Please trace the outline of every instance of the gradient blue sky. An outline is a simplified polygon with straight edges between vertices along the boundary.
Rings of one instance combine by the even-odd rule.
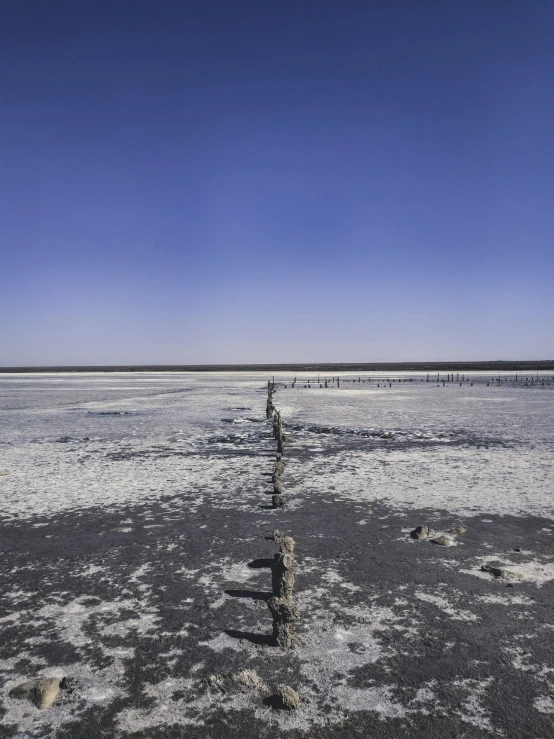
[[[554,3],[550,0],[344,0],[251,0],[1,0],[0,5],[0,365],[243,362],[535,359],[554,357]]]

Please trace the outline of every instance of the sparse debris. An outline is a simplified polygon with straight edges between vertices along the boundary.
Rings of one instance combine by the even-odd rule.
[[[454,541],[450,538],[443,535],[438,537],[431,539],[431,543],[433,543],[439,545],[448,547],[452,546],[456,546],[455,545]]]
[[[213,690],[220,692],[223,694],[227,693],[224,683],[224,678],[220,675],[210,675],[206,680],[207,685]]]
[[[245,669],[232,676],[232,680],[235,686],[242,692],[257,692],[263,694],[267,694],[270,692],[268,686],[255,670],[251,669]]]
[[[488,565],[481,565],[481,571],[490,573],[496,578],[508,580],[519,580],[523,579],[521,574],[503,567],[496,567]]]
[[[23,699],[27,699],[40,709],[46,709],[51,707],[54,703],[59,695],[61,684],[64,678],[58,677],[50,678],[38,678],[26,681],[13,688],[9,693],[10,697]]]
[[[410,532],[410,537],[417,540],[430,538],[431,532],[429,528],[425,526],[417,526],[414,530]]]
[[[213,674],[207,677],[204,681],[210,689],[225,695],[231,692],[239,692],[243,693],[254,692],[267,695],[270,691],[268,686],[255,670],[251,669],[246,669],[234,674]]]
[[[460,525],[448,530],[448,532],[446,533],[457,535],[461,535],[467,532],[467,527]]]
[[[292,624],[298,619],[299,613],[294,603],[291,598],[281,597],[272,597],[267,602],[270,611],[273,619],[273,635],[277,644],[283,648],[289,648],[293,642],[294,636]]]
[[[284,686],[280,692],[283,707],[289,710],[295,710],[299,707],[300,699],[299,694],[292,688],[288,686]]]

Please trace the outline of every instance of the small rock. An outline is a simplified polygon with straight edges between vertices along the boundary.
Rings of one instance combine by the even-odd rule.
[[[32,702],[40,709],[46,709],[52,706],[58,696],[60,688],[60,684],[64,678],[54,677],[56,678],[39,678],[27,681],[17,686],[10,691],[10,696],[16,698],[26,699]]]
[[[281,698],[283,707],[289,710],[295,710],[299,707],[300,699],[299,694],[295,690],[288,686],[284,686],[281,691]]]
[[[417,526],[414,530],[410,532],[410,537],[414,539],[424,539],[429,538],[431,532],[429,528],[425,526]]]
[[[0,469],[0,476],[4,476],[9,474],[8,473],[5,469]]]
[[[488,565],[481,565],[481,571],[490,573],[496,578],[504,579],[509,580],[521,580],[522,576],[518,573],[509,569],[501,567],[496,567]]]
[[[459,535],[466,533],[467,529],[467,527],[463,526],[456,526],[448,531],[448,533],[452,534]]]
[[[439,545],[448,547],[453,546],[455,545],[453,541],[453,540],[448,537],[444,536],[439,536],[439,537],[432,539],[431,538],[431,543],[433,543]]]
[[[515,552],[520,552],[522,551],[521,547],[516,547],[512,550]]]

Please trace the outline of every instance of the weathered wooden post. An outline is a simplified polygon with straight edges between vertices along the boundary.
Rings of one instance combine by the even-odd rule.
[[[286,554],[293,555],[295,546],[295,540],[291,537],[284,535],[279,534],[276,540],[279,544],[281,553]]]
[[[295,543],[292,537],[284,537],[279,535],[280,553],[276,554],[272,565],[272,588],[273,596],[267,602],[273,621],[273,635],[277,644],[283,648],[288,648],[292,645],[294,636],[292,624],[299,618],[299,612],[292,599],[292,594],[294,583],[294,558],[293,554]]]
[[[273,619],[273,636],[278,646],[284,648],[288,648],[292,646],[294,638],[294,631],[292,625],[299,617],[299,612],[291,598],[286,598],[272,597],[267,601],[269,609]]]
[[[292,554],[282,552],[275,554],[271,568],[272,570],[272,592],[275,597],[291,598],[295,579],[294,572],[294,559]],[[294,551],[294,541],[292,541],[292,548]]]
[[[277,430],[277,450],[279,454],[284,454],[283,442],[283,438],[282,423],[280,413],[278,413]]]

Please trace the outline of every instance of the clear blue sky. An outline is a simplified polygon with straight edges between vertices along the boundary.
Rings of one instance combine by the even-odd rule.
[[[553,0],[332,0],[1,0],[0,11],[0,365],[241,362],[532,359],[554,358],[554,5]]]

